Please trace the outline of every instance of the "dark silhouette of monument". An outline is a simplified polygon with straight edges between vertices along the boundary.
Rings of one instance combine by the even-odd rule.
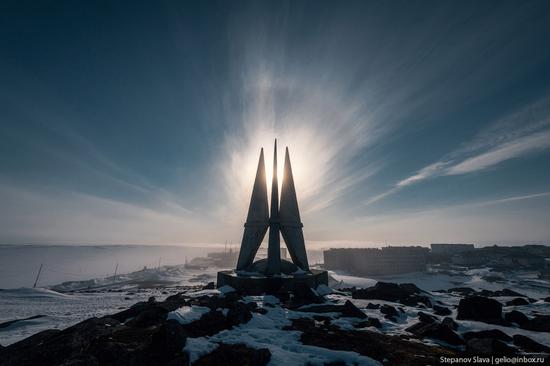
[[[326,271],[310,270],[307,258],[303,233],[294,183],[288,148],[286,147],[284,167],[284,177],[281,190],[281,199],[279,205],[279,196],[277,170],[277,144],[275,139],[272,186],[271,191],[271,206],[269,210],[263,147],[261,151],[259,161],[239,255],[235,271],[222,271],[218,273],[217,286],[229,285],[242,292],[249,293],[259,293],[276,291],[282,288],[293,290],[300,286],[316,287],[321,284],[328,284],[328,276]],[[269,228],[268,257],[254,262],[254,258]],[[280,253],[280,235],[281,233],[293,262],[281,260]]]

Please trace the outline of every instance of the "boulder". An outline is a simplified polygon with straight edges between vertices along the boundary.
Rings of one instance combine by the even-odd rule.
[[[504,317],[506,321],[518,324],[521,328],[522,327],[529,323],[529,319],[526,315],[519,311],[515,310],[512,311],[507,313],[505,313]]]
[[[159,358],[159,361],[166,361],[172,358],[171,356],[175,354],[181,353],[186,343],[187,336],[183,327],[175,320],[167,320],[152,336],[151,349],[153,354],[157,355],[156,358]]]
[[[211,311],[202,315],[200,319],[190,323],[182,325],[183,327],[190,337],[199,337],[210,336],[219,332],[223,330],[228,329],[232,326],[229,322],[227,322],[225,317],[221,311],[215,310],[216,311]]]
[[[126,325],[133,327],[143,328],[162,323],[166,319],[168,312],[166,309],[160,306],[154,305],[141,312],[134,318],[126,322]]]
[[[512,341],[512,337],[509,336],[505,333],[500,330],[496,329],[491,329],[493,330],[473,331],[467,332],[463,334],[463,338],[468,341],[469,340],[475,338],[480,338],[478,339],[487,338],[491,338],[506,342]]]
[[[383,315],[384,313],[385,318],[394,321],[396,321],[396,317],[399,315],[397,310],[392,306],[390,305],[385,304],[381,306],[380,311]]]
[[[427,323],[432,323],[437,320],[437,317],[434,316],[423,312],[418,312],[418,315],[417,313],[420,322]]]
[[[431,307],[431,302],[421,289],[419,289],[416,285],[408,283],[401,284],[381,282],[377,282],[374,286],[363,289],[358,289],[352,292],[352,298],[357,299],[374,299],[395,302],[399,302],[405,305],[414,306],[419,303],[429,304]]]
[[[482,356],[486,357],[495,356],[513,356],[517,354],[517,351],[513,348],[507,345],[503,342],[499,340],[492,338],[473,338],[468,340],[466,344],[466,353],[475,356]]]
[[[257,349],[249,347],[243,344],[232,344],[230,345],[222,343],[212,352],[198,359],[197,361],[192,364],[195,366],[209,366],[213,365],[236,366],[246,365],[251,366],[263,366],[268,364],[271,358],[271,352],[266,348]]]
[[[452,311],[446,307],[437,305],[433,305],[433,309],[435,314],[437,315],[444,316],[451,315]]]
[[[502,305],[496,300],[480,296],[472,296],[460,300],[458,310],[457,319],[462,320],[474,320],[494,324],[503,324],[502,313]]]
[[[449,317],[445,317],[440,323],[446,326],[455,331],[458,330],[458,325],[453,319]]]
[[[378,304],[368,303],[366,307],[368,309],[380,309],[380,304]]]
[[[348,317],[354,317],[363,319],[367,318],[367,315],[354,305],[351,301],[347,300],[346,301],[342,309],[342,312],[343,316]]]
[[[216,288],[216,287],[214,282],[210,282],[208,283],[202,287],[202,290],[212,290]]]
[[[234,304],[229,309],[227,313],[227,321],[231,326],[235,326],[244,323],[246,323],[252,319],[252,315],[251,311],[248,305],[239,301]]]
[[[507,306],[517,306],[528,305],[529,303],[529,301],[524,298],[518,297],[520,298],[516,298],[507,302],[506,303]]]
[[[519,347],[528,352],[541,352],[550,353],[550,347],[544,345],[537,342],[526,336],[520,335],[513,335],[513,341],[515,345]]]
[[[535,315],[532,319],[522,326],[522,328],[535,331],[544,332],[550,332],[550,315]]]
[[[454,345],[461,345],[465,343],[460,336],[447,324],[436,322],[427,323],[419,322],[407,328],[406,331],[410,332],[419,338],[424,338],[426,337],[435,339],[440,340],[449,344]]]
[[[315,327],[315,320],[314,320],[310,318],[299,318],[295,319],[291,319],[291,323],[293,323],[289,326],[286,326],[281,329],[285,330],[294,330],[303,331]]]

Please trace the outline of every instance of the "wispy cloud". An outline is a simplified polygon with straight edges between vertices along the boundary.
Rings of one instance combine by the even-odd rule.
[[[445,155],[442,159],[423,168],[412,175],[396,183],[392,188],[369,199],[365,204],[369,204],[379,201],[408,186],[433,178],[441,176],[451,176],[471,173],[488,169],[508,160],[521,157],[550,148],[550,101],[550,97],[546,97],[493,123],[487,128],[478,133],[472,140],[464,144],[459,148]]]
[[[448,168],[444,171],[446,175],[456,175],[469,173],[490,168],[504,161],[519,157],[542,150],[550,147],[550,131],[544,131],[516,139],[502,144],[482,154],[469,158]]]

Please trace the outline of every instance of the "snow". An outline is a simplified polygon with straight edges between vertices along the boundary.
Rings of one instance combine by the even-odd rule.
[[[231,293],[237,291],[232,287],[228,285],[225,285],[217,289],[223,294]]]
[[[202,315],[209,312],[211,310],[207,307],[195,306],[184,306],[168,313],[167,320],[171,320],[172,319],[177,321],[181,324],[187,324],[200,319]]]
[[[300,331],[283,331],[283,327],[291,324],[289,318],[306,317],[316,315],[299,312],[294,312],[284,308],[277,306],[275,307],[265,307],[267,314],[254,313],[252,319],[247,323],[229,330],[223,331],[210,337],[189,338],[184,350],[189,353],[191,363],[216,348],[218,343],[235,344],[245,344],[250,347],[258,349],[263,348],[269,349],[272,355],[269,365],[301,365],[305,364],[320,365],[330,362],[342,361],[346,364],[352,364],[368,366],[381,364],[368,357],[362,356],[354,352],[338,351],[312,346],[304,345],[300,342]],[[256,300],[259,306],[266,303],[274,303],[273,296],[256,296],[246,299],[250,301]]]
[[[322,284],[317,287],[316,291],[320,296],[324,296],[332,293],[333,291],[331,288],[326,285]]]

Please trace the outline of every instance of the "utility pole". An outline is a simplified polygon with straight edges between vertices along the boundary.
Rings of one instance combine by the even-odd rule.
[[[36,288],[39,278],[40,277],[43,266],[43,264],[41,264],[38,272],[34,283],[33,288]]]
[[[117,282],[116,281],[117,272],[118,268],[118,263],[116,263],[116,265],[113,278],[113,283]]]

